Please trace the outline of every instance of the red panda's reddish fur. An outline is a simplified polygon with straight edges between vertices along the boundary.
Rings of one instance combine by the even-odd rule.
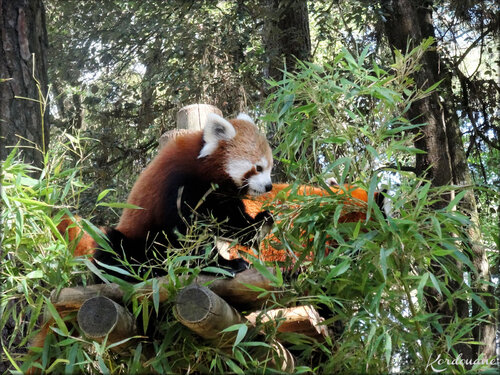
[[[198,172],[200,162],[197,162],[196,157],[202,145],[202,132],[197,132],[180,137],[173,138],[162,151],[141,174],[129,194],[128,202],[142,208],[140,209],[125,209],[116,228],[125,235],[132,238],[143,237],[147,235],[147,229],[156,226],[157,218],[161,216],[161,212],[159,212],[163,207],[161,200],[161,190],[174,167],[192,170]],[[172,142],[176,143],[175,147],[171,147]]]
[[[146,236],[149,229],[160,226],[160,221],[164,214],[163,195],[166,182],[175,171],[186,170],[199,177],[199,181],[208,181],[218,184],[225,184],[230,178],[226,171],[225,161],[229,158],[235,159],[242,158],[261,153],[268,152],[266,156],[273,160],[265,137],[257,135],[254,125],[250,126],[244,120],[232,119],[231,124],[238,130],[232,142],[220,141],[220,146],[211,154],[202,158],[197,158],[203,145],[203,131],[194,132],[180,135],[171,139],[158,155],[141,174],[131,191],[127,202],[139,206],[142,210],[125,208],[116,229],[128,237],[137,238]],[[250,148],[249,142],[242,141],[248,139],[253,140]]]
[[[81,221],[81,218],[76,215],[72,218],[67,215],[63,215],[62,219],[57,226],[58,231],[63,237],[67,235],[70,244],[69,248],[73,251],[73,256],[77,257],[82,256],[89,256],[91,257],[98,246],[94,239],[77,224]]]

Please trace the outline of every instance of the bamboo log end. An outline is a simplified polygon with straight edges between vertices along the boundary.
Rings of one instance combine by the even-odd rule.
[[[106,297],[98,296],[90,299],[84,302],[78,312],[77,316],[77,320],[80,327],[85,334],[87,336],[91,338],[101,338],[112,331],[116,324],[118,319],[118,313],[116,308],[112,301]]]
[[[210,312],[214,308],[209,294],[205,288],[196,285],[194,286],[187,287],[180,291],[176,299],[176,312],[181,319],[192,324],[199,323],[208,317]]]
[[[103,296],[98,296],[89,299],[82,304],[77,314],[77,321],[80,328],[87,337],[101,341],[108,335],[108,342],[115,342],[127,339],[135,334],[135,324],[133,316],[122,306],[108,298]]]

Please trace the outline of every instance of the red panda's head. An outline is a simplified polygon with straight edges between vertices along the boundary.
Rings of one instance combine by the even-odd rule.
[[[252,195],[259,195],[272,190],[271,171],[273,164],[272,151],[264,135],[261,134],[249,116],[245,114],[241,114],[235,119],[228,121],[215,114],[209,114],[203,132],[203,138],[204,144],[197,158],[207,158],[220,166],[223,171],[242,192]]]

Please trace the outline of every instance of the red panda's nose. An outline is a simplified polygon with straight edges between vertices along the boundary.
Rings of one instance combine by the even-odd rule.
[[[268,192],[272,190],[272,184],[269,184],[265,186],[265,191]]]

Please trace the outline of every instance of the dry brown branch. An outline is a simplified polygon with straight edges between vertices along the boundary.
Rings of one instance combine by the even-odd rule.
[[[329,337],[330,335],[326,326],[321,324],[324,320],[312,306],[297,306],[295,307],[283,308],[264,311],[257,311],[245,316],[255,326],[259,320],[262,323],[273,322],[274,324],[278,324],[278,332],[292,332],[304,334],[310,337],[319,338]]]

